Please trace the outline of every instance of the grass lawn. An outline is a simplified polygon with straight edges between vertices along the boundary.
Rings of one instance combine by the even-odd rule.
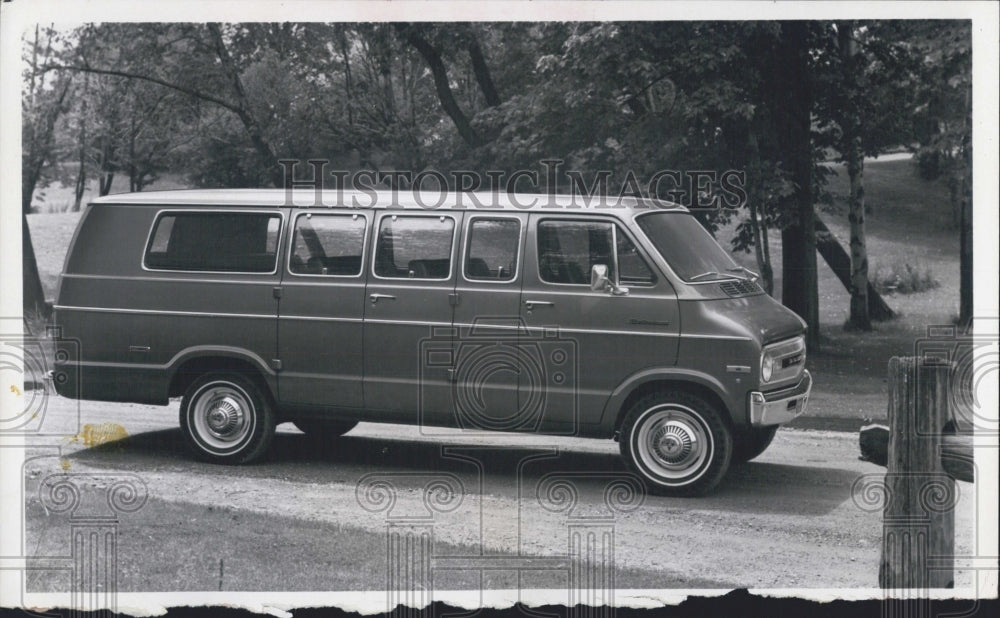
[[[936,288],[915,294],[886,296],[887,303],[900,317],[877,325],[872,333],[845,332],[850,296],[831,269],[819,257],[819,280],[821,339],[819,349],[810,350],[809,366],[817,383],[809,414],[858,418],[884,418],[886,411],[886,366],[892,355],[911,355],[915,341],[926,334],[928,326],[951,324],[959,308],[959,231],[951,223],[948,190],[942,183],[921,181],[911,160],[869,161],[865,169],[866,199],[873,209],[866,222],[868,252],[872,272],[881,265],[906,264],[929,270],[940,285]],[[62,212],[55,214],[34,214],[28,218],[46,297],[53,298],[58,276],[80,213]],[[846,215],[847,179],[842,166],[834,166],[840,173],[828,185],[836,203],[819,214],[846,249],[850,234]],[[776,268],[776,297],[780,298],[781,235],[771,232],[772,261]],[[45,203],[71,202],[70,189],[48,189]],[[756,270],[753,253],[734,254],[739,263]],[[176,179],[167,178],[150,189],[176,188],[180,186]],[[716,235],[726,247],[736,222]]]
[[[44,188],[36,189],[32,201],[33,212],[45,214],[66,213],[70,211],[74,203],[74,187],[63,185],[58,182]],[[164,174],[155,182],[146,187],[145,190],[162,190],[188,188],[183,179],[175,175],[169,174]],[[110,193],[114,194],[129,192],[129,180],[127,175],[118,174],[114,176]],[[92,179],[88,182],[81,201],[84,205],[99,196],[98,183],[96,179]],[[77,166],[66,164],[64,174],[70,177],[75,177]]]
[[[819,255],[820,349],[811,349],[808,366],[815,379],[815,389],[808,414],[861,418],[885,418],[887,401],[886,373],[888,360],[893,356],[912,355],[916,340],[926,335],[928,326],[952,324],[959,311],[959,231],[951,222],[948,190],[944,183],[920,180],[911,160],[866,161],[865,182],[866,201],[872,211],[866,218],[866,239],[871,272],[898,262],[929,270],[940,285],[933,289],[909,295],[894,294],[883,297],[897,315],[897,319],[875,325],[874,332],[864,333],[845,331],[843,326],[848,317],[850,295]],[[849,242],[849,226],[847,216],[848,179],[842,165],[837,165],[828,185],[835,202],[818,213],[846,250]],[[780,233],[773,232],[769,235],[776,274],[775,296],[780,299],[781,279],[780,271],[781,257]],[[757,269],[753,253],[734,255],[738,262],[752,269]],[[731,237],[734,226],[720,231],[717,237],[722,241]]]

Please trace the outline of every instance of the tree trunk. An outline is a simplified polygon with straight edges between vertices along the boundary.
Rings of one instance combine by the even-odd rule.
[[[22,211],[22,300],[23,314],[25,318],[39,317],[47,321],[51,313],[50,305],[46,301],[40,278],[32,242],[26,213]]]
[[[860,146],[861,137],[855,137],[849,149],[847,167],[850,183],[849,213],[850,233],[850,253],[851,269],[849,290],[851,294],[850,307],[850,323],[855,328],[869,332],[872,327],[868,309],[868,265],[865,234],[865,220],[863,178],[863,162]]]
[[[841,130],[840,151],[845,160],[850,186],[849,202],[850,248],[851,274],[849,291],[851,295],[849,321],[853,328],[869,332],[872,328],[868,310],[868,265],[865,234],[865,219],[863,173],[863,156],[860,112],[855,102],[860,89],[857,77],[862,68],[858,66],[858,50],[852,21],[837,22],[839,48],[841,63],[842,85],[847,95],[839,120]]]
[[[775,74],[774,84],[780,87],[773,100],[774,123],[784,165],[791,173],[791,179],[796,187],[793,193],[781,201],[791,221],[782,231],[782,266],[783,278],[782,303],[804,319],[808,327],[807,339],[812,346],[818,344],[819,334],[817,269],[812,190],[811,106],[812,102],[809,71],[808,22],[783,22],[777,51],[772,68]]]
[[[817,251],[838,278],[842,285],[850,292],[851,286],[851,261],[849,255],[840,244],[826,225],[817,215],[814,220]],[[867,287],[868,311],[870,319],[882,321],[891,319],[896,315],[869,281]]]
[[[112,186],[114,174],[114,170],[104,170],[99,178],[99,196],[103,197],[109,194]]]
[[[79,151],[78,156],[79,162],[79,166],[77,178],[75,185],[73,211],[78,212],[81,207],[83,195],[86,189],[86,162],[88,109],[89,89],[89,83],[90,79],[89,74],[85,74],[83,92],[81,99],[81,104],[79,122]]]
[[[756,133],[756,127],[752,127],[748,134],[749,204],[748,204],[757,265],[764,289],[769,295],[773,295],[773,271],[770,261],[766,216],[763,212],[764,204],[761,188],[762,174],[759,152],[759,145]],[[757,219],[760,210],[760,220]]]
[[[439,52],[416,32],[412,26],[398,23],[394,25],[408,43],[418,51],[427,63],[432,73],[437,94],[442,107],[453,122],[463,140],[471,147],[478,147],[481,143],[481,139],[472,127],[470,122],[457,103],[451,90],[446,70]]]
[[[973,188],[972,147],[971,139],[972,133],[971,121],[972,113],[970,95],[966,93],[966,123],[965,142],[961,153],[963,166],[961,199],[960,242],[960,301],[959,322],[966,327],[970,327],[974,315],[973,274],[973,259],[972,210],[973,202],[972,192]]]
[[[56,122],[63,109],[63,105],[72,81],[66,77],[57,98],[43,118],[41,127],[33,126],[31,143],[23,145],[27,152],[27,157],[22,159],[22,212],[30,213],[33,194],[49,156]]]
[[[81,146],[79,158],[79,167],[74,192],[74,202],[72,208],[72,212],[78,212],[81,208],[83,195],[86,189],[86,172],[85,149]]]

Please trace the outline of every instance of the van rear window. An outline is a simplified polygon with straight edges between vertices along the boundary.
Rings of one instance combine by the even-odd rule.
[[[148,269],[193,271],[267,273],[275,271],[281,219],[279,215],[268,213],[174,212],[161,214],[154,224],[144,259],[144,264]]]

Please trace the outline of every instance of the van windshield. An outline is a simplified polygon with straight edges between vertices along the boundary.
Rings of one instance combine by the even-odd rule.
[[[745,272],[731,258],[693,216],[687,213],[656,213],[639,216],[636,220],[639,226],[663,258],[680,277],[686,281],[705,281],[736,278],[745,278]]]

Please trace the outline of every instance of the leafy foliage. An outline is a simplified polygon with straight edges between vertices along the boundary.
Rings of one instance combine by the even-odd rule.
[[[25,40],[26,53],[37,56],[25,75],[25,169],[28,195],[59,174],[60,164],[79,159],[79,176],[127,174],[138,191],[166,170],[185,173],[194,185],[248,187],[282,183],[278,158],[323,159],[339,170],[478,171],[539,170],[541,160],[562,160],[556,183],[561,192],[605,177],[607,193],[647,191],[646,181],[662,170],[744,171],[747,202],[735,208],[695,213],[710,232],[735,217],[734,249],[754,251],[769,290],[772,278],[767,230],[794,230],[805,204],[825,201],[826,156],[846,153],[845,135],[861,135],[863,155],[876,155],[891,146],[918,145],[926,169],[956,179],[966,174],[969,148],[970,36],[967,22],[855,22],[850,32],[864,52],[847,60],[839,53],[838,27],[828,22],[726,22],[298,23],[103,23],[43,32],[39,42]],[[807,103],[814,126],[807,143],[789,147],[787,120],[791,95]],[[789,78],[789,49],[807,60],[806,76]],[[709,199],[722,191],[717,181],[702,189]],[[661,184],[659,198],[676,188]],[[805,175],[801,163],[807,159],[812,171]]]

